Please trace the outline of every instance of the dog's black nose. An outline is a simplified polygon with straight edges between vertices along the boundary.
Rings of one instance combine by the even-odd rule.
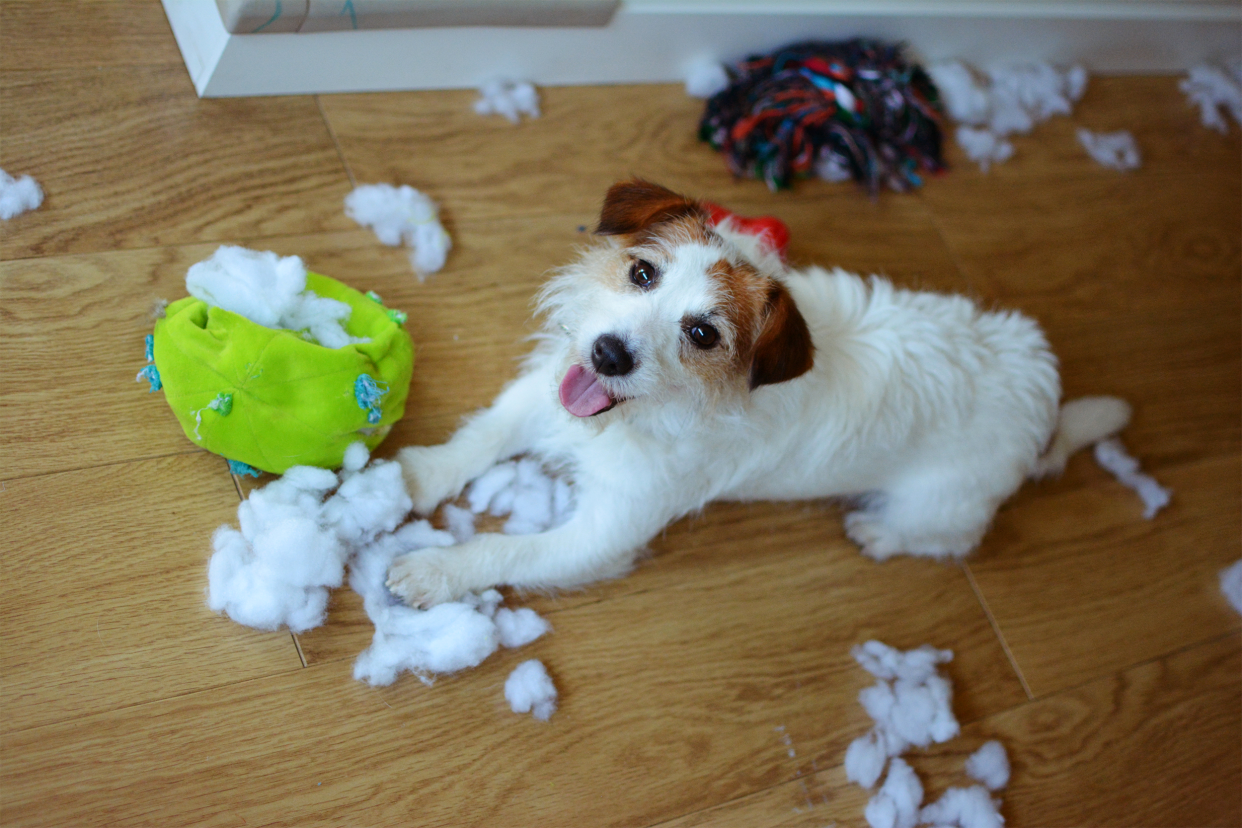
[[[606,376],[623,376],[631,372],[634,366],[633,357],[619,338],[611,334],[603,334],[594,342],[592,353],[592,363],[597,372]]]

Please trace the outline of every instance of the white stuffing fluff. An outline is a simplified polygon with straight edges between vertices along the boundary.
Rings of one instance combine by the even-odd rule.
[[[992,791],[1000,790],[1008,784],[1010,768],[1006,751],[999,741],[993,740],[987,742],[968,758],[965,767],[966,773]]]
[[[1179,86],[1189,99],[1190,103],[1199,107],[1202,124],[1222,134],[1227,134],[1229,130],[1228,122],[1222,114],[1222,110],[1228,112],[1237,123],[1242,124],[1242,61],[1233,61],[1224,69],[1203,64],[1191,68],[1187,77],[1180,82]]]
[[[369,453],[364,443],[360,442],[356,442],[348,446],[344,454],[342,464],[344,471],[351,474],[362,470],[369,460]]]
[[[913,769],[901,758],[893,758],[885,782],[867,804],[864,815],[871,828],[914,828],[918,820],[923,794],[923,787]]]
[[[505,697],[515,713],[531,713],[536,719],[547,721],[556,710],[557,691],[542,662],[533,659],[524,662],[514,669],[505,683]]]
[[[998,811],[999,802],[993,802],[985,788],[951,789],[938,803],[920,810],[924,790],[914,770],[899,756],[913,746],[923,747],[955,737],[960,730],[951,708],[952,687],[939,672],[939,666],[951,660],[953,653],[926,645],[905,653],[873,639],[851,650],[857,662],[880,681],[860,692],[859,699],[876,724],[871,731],[850,743],[844,762],[847,779],[868,789],[875,785],[888,763],[887,777],[865,808],[865,819],[872,828],[912,828],[920,823],[965,828],[998,828],[1004,823]],[[965,762],[968,775],[997,790],[1007,785],[1010,771],[1007,755],[1001,743],[990,740]]]
[[[926,67],[940,94],[940,100],[950,118],[957,123],[980,125],[986,123],[991,111],[991,99],[984,79],[961,61],[950,61]]]
[[[1079,65],[1064,71],[1045,63],[1000,68],[989,74],[975,71],[958,60],[929,66],[927,70],[939,90],[941,100],[950,118],[964,126],[957,131],[957,140],[970,159],[977,162],[985,172],[991,164],[1006,161],[1013,153],[1013,146],[1004,138],[1014,133],[1026,134],[1037,124],[1057,114],[1068,115],[1085,91],[1088,73]]]
[[[1120,440],[1116,438],[1110,438],[1096,443],[1094,451],[1097,463],[1111,473],[1124,485],[1134,490],[1140,497],[1144,504],[1144,518],[1151,519],[1171,501],[1171,491],[1163,487],[1153,478],[1141,472],[1138,460],[1128,454]]]
[[[44,196],[41,186],[30,176],[25,174],[16,179],[0,168],[0,219],[9,220],[25,212],[36,209],[42,204]]]
[[[937,665],[952,660],[952,653],[926,646],[904,653],[877,641],[869,641],[852,651],[856,661],[881,681],[859,693],[859,701],[875,722],[874,737],[887,756],[896,756],[906,751],[911,745],[922,747],[946,741],[959,733],[959,726],[951,709],[952,685],[937,672]]]
[[[513,610],[504,607],[497,609],[494,617],[500,644],[507,648],[516,648],[531,643],[550,630],[550,624],[530,608],[521,608]]]
[[[270,251],[262,252],[226,245],[220,247],[211,258],[190,266],[186,276],[187,292],[209,305],[236,313],[262,326],[303,332],[303,337],[329,348],[337,348],[370,340],[350,336],[342,325],[352,313],[349,304],[317,295],[306,287],[306,269],[299,256],[280,257]]]
[[[467,490],[467,501],[475,514],[487,512],[495,516],[511,515],[503,530],[509,534],[530,534],[544,531],[563,522],[573,508],[571,490],[564,480],[553,480],[546,475],[538,462],[528,458],[498,464],[475,480]]]
[[[403,244],[411,249],[410,262],[420,280],[444,267],[452,240],[438,219],[438,207],[429,197],[407,185],[397,187],[387,184],[358,185],[345,199],[345,213],[359,224],[370,227],[382,243],[389,246],[399,246]]]
[[[685,89],[687,94],[695,98],[706,99],[712,97],[730,85],[730,79],[727,70],[720,62],[707,58],[702,58],[692,62],[686,67],[685,80]]]
[[[465,509],[452,504],[446,504],[443,508],[443,514],[448,530],[458,544],[464,543],[475,535],[474,515],[469,509]]]
[[[888,758],[886,747],[874,729],[865,735],[854,740],[848,747],[844,761],[844,766],[848,780],[868,789],[874,786],[882,774]]]
[[[492,80],[483,84],[479,89],[480,97],[474,104],[475,112],[481,115],[501,114],[513,124],[519,124],[522,114],[532,118],[540,118],[539,97],[537,90],[530,82],[505,80]]]
[[[1090,156],[1103,166],[1119,170],[1129,170],[1138,168],[1141,164],[1141,156],[1136,142],[1132,134],[1126,130],[1110,133],[1094,133],[1084,128],[1078,128],[1077,133],[1079,141]]]
[[[550,631],[550,624],[528,607],[512,610],[501,606],[502,596],[496,589],[421,611],[407,606],[389,592],[384,582],[394,557],[421,549],[451,546],[462,541],[462,515],[473,535],[473,513],[447,505],[449,523],[459,522],[456,532],[436,531],[426,519],[401,525],[413,504],[406,491],[399,463],[384,461],[371,462],[363,442],[347,448],[341,474],[313,467],[293,467],[280,479],[252,492],[238,508],[239,529],[222,525],[213,536],[214,553],[208,568],[208,605],[244,625],[271,631],[283,627],[299,633],[324,623],[330,588],[341,586],[348,561],[350,586],[362,597],[366,613],[375,627],[372,643],[355,661],[354,678],[375,685],[391,684],[403,672],[411,672],[430,684],[430,674],[453,672],[478,665],[500,647],[522,647]],[[508,487],[515,491],[520,476],[528,490],[545,489],[550,504],[563,481],[533,481],[538,464],[509,463]],[[550,701],[537,699],[537,711],[555,709],[555,689]],[[552,506],[539,507],[538,514],[557,514]],[[520,491],[509,500],[521,502]]]
[[[980,786],[974,786],[970,788],[949,788],[937,802],[923,808],[919,817],[923,823],[938,826],[961,828],[1002,828],[1004,820],[999,811],[999,803],[991,797],[987,789]]]
[[[1001,163],[1013,156],[1014,146],[1007,140],[988,129],[960,125],[956,132],[957,141],[969,158],[979,164],[982,171],[987,172],[993,163]]]
[[[1242,614],[1242,559],[1220,572],[1220,583],[1222,592],[1237,611]]]

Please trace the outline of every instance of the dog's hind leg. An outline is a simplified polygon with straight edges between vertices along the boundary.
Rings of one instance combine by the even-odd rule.
[[[448,442],[438,446],[413,446],[402,449],[396,456],[402,467],[406,484],[417,514],[430,514],[438,504],[459,494],[466,484],[498,462],[527,450],[550,419],[540,411],[554,395],[549,391],[550,378],[542,372],[532,372],[520,376],[506,387],[492,405],[471,417]]]
[[[1000,504],[1020,483],[1020,478],[1010,486],[1003,483],[988,485],[983,481],[946,474],[922,474],[902,480],[871,501],[867,506],[845,516],[846,533],[870,557],[881,560],[900,554],[942,558],[959,558],[965,556],[979,544]]]

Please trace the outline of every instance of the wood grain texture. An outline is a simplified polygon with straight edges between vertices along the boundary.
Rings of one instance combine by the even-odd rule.
[[[128,0],[0,0],[0,70],[33,70],[148,65],[181,65],[181,57],[160,3],[156,0],[135,3]]]
[[[256,634],[213,615],[204,604],[210,532],[236,514],[237,497],[223,461],[205,453],[6,482],[0,496],[0,626],[5,631],[0,640],[0,727],[6,733],[297,668],[301,665],[289,633]],[[4,765],[18,756],[4,745]],[[6,812],[13,788],[3,787]]]
[[[345,661],[95,717],[88,726],[104,736],[67,759],[61,746],[77,737],[55,725],[15,736],[13,761],[1,769],[11,818],[24,824],[93,824],[101,812],[118,825],[167,810],[203,824],[325,824],[363,821],[371,824],[644,825],[752,793],[838,762],[847,742],[867,724],[853,696],[872,680],[849,658],[849,644],[874,632],[909,645],[951,629],[960,646],[953,673],[967,693],[959,708],[974,716],[1005,708],[1023,697],[962,577],[953,567],[896,586],[910,611],[896,615],[864,578],[847,579],[816,549],[772,545],[747,558],[728,560],[690,581],[554,614],[555,632],[521,652],[501,652],[469,674],[443,678],[430,689],[413,680],[374,690],[351,682]],[[509,669],[531,656],[546,659],[559,686],[562,707],[547,725],[507,713],[500,686]],[[75,768],[88,767],[103,753],[125,757],[127,789],[104,777],[82,781]],[[25,781],[36,779],[49,797],[38,803]],[[892,586],[894,574],[870,568]]]
[[[1233,455],[1161,470],[1160,480],[1174,491],[1174,501],[1152,521],[1142,520],[1139,498],[1099,469],[1087,469],[1093,479],[1080,488],[1027,492],[1003,509],[975,560],[968,564],[1029,685],[1038,697],[1242,626],[1242,622],[1220,594],[1218,572],[1241,555],[1238,503],[1242,502],[1242,463]]]
[[[968,783],[961,769],[968,754],[988,739],[998,739],[1007,747],[1012,767],[1011,784],[1000,794],[1007,825],[1034,825],[1061,828],[1085,825],[1125,828],[1160,828],[1164,826],[1236,826],[1242,823],[1242,680],[1241,638],[1228,634],[964,726],[961,738],[937,747],[911,762],[928,783],[930,799],[948,786]]]
[[[0,228],[0,257],[6,259],[245,238],[350,228],[341,204],[350,184],[313,98],[196,99],[183,66],[0,72],[0,120],[5,124],[0,166],[14,174],[30,174],[41,183],[47,197],[40,209],[15,218]]]
[[[734,179],[720,155],[696,137],[703,103],[686,95],[681,85],[607,86],[608,102],[601,105],[601,88],[555,87],[541,89],[541,116],[516,128],[501,117],[483,118],[473,112],[474,90],[321,96],[324,111],[335,132],[347,164],[359,182],[396,180],[409,183],[443,201],[453,219],[580,210],[596,212],[610,183],[638,174],[672,188],[723,203],[752,199],[781,204],[831,195],[860,215],[886,210],[856,187],[808,179],[790,191],[772,195],[758,179]]]
[[[1066,397],[1097,393],[1119,394],[1135,404],[1136,418],[1126,436],[1153,466],[1191,461],[1225,451],[1237,451],[1242,442],[1242,361],[1237,344],[1242,336],[1242,192],[1241,181],[1205,175],[1169,176],[1104,180],[992,182],[970,191],[960,182],[925,195],[955,256],[987,301],[1023,310],[1041,321],[1060,360]]]

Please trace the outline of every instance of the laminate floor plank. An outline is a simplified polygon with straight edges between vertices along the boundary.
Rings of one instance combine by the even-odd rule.
[[[182,65],[0,72],[0,166],[12,174],[31,174],[46,192],[42,207],[6,222],[0,230],[0,258],[11,259],[349,229],[354,225],[343,213],[343,199],[350,189],[349,179],[313,97],[197,99]]]
[[[236,512],[237,494],[223,460],[201,453],[5,482],[0,495],[0,629],[0,706],[4,764],[18,762],[21,755],[8,740],[12,733],[63,720],[74,733],[78,718],[302,667],[289,633],[255,633],[213,615],[205,604],[206,568],[212,531]],[[16,790],[2,785],[6,812]]]

